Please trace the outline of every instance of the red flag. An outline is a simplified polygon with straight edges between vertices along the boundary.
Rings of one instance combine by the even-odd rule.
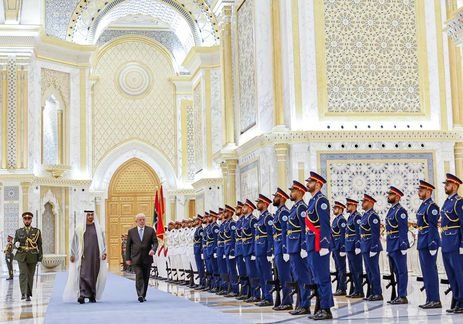
[[[158,198],[158,193],[156,193],[156,208],[158,212],[158,220],[156,230],[157,237],[161,239],[164,239],[164,234],[165,232],[163,223],[163,219],[162,200],[163,202],[162,193],[162,185],[161,187],[161,191],[160,195],[161,197],[160,202]]]

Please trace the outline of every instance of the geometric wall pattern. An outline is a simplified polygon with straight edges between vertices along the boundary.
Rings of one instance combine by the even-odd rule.
[[[186,138],[187,146],[186,148],[187,152],[187,180],[194,180],[195,170],[195,142],[196,138],[194,130],[194,119],[195,115],[194,113],[194,109],[192,105],[188,105],[186,108],[186,134],[187,140]]]
[[[238,24],[238,55],[239,77],[239,111],[240,117],[239,122],[241,134],[256,124],[257,120],[256,78],[255,51],[254,18],[254,0],[246,0],[238,10],[237,14]]]
[[[422,0],[383,0],[379,1],[361,0],[354,1],[346,0],[333,1],[324,0],[324,26],[320,26],[318,32],[325,35],[326,71],[318,71],[322,78],[326,72],[327,92],[327,109],[329,113],[360,112],[369,112],[378,113],[397,112],[418,113],[422,111],[423,102],[420,102],[420,75],[419,75],[417,7]]]
[[[4,233],[7,235],[14,235],[15,231],[18,227],[20,217],[19,216],[19,186],[6,186],[3,188],[4,192]],[[35,223],[32,224],[35,226]]]
[[[223,117],[221,85],[221,73],[219,69],[211,70],[211,121],[213,126],[211,132],[212,130],[212,153],[218,152],[222,148],[223,134]]]
[[[17,130],[16,105],[17,69],[16,60],[16,56],[8,56],[7,72],[8,92],[7,99],[8,97],[7,118],[7,168],[12,169],[16,168],[16,152]]]
[[[93,161],[95,167],[109,151],[129,140],[138,140],[156,148],[169,160],[172,166],[176,166],[176,117],[174,99],[174,88],[169,78],[174,75],[171,62],[159,49],[139,41],[127,41],[108,49],[100,58],[94,73],[99,78],[94,87],[93,128]],[[148,76],[147,82],[150,89],[137,96],[131,96],[120,90],[119,72],[132,63],[143,68],[143,74]],[[129,72],[124,81],[135,88],[139,85],[139,78],[132,79]]]
[[[253,199],[253,197],[258,197],[260,188],[260,183],[259,178],[260,172],[259,165],[259,161],[255,161],[239,169],[240,181],[240,195],[241,199]]]
[[[202,170],[204,166],[204,153],[203,149],[204,145],[203,134],[205,134],[205,129],[203,123],[203,116],[202,93],[202,85],[201,80],[194,89],[193,95],[194,111],[194,131],[195,135],[194,139],[194,151],[195,169],[195,173],[196,173]]]
[[[363,198],[363,194],[367,193],[376,199],[375,209],[382,218],[386,215],[387,211],[390,206],[387,202],[387,194],[389,186],[394,185],[405,193],[400,202],[408,212],[410,219],[415,219],[416,212],[421,202],[416,194],[420,178],[435,184],[433,153],[410,153],[349,153],[345,154],[339,153],[320,154],[320,164],[321,174],[327,177],[328,184],[327,188],[330,201],[338,200],[343,201],[348,197],[359,200]]]

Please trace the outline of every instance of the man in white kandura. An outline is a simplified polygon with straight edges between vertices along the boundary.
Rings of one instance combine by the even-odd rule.
[[[77,222],[72,241],[70,254],[69,275],[67,283],[64,292],[63,299],[66,303],[77,300],[80,304],[84,304],[87,297],[90,303],[94,303],[101,298],[105,285],[107,272],[106,251],[104,235],[93,210],[85,210],[86,217],[81,217]]]

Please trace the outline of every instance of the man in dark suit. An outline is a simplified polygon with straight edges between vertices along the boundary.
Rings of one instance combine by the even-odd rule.
[[[149,279],[151,266],[153,262],[153,256],[157,249],[158,243],[155,230],[151,227],[145,225],[146,216],[142,213],[136,215],[136,222],[137,226],[128,231],[126,250],[126,263],[134,269],[136,276],[136,288],[139,302],[143,302],[146,301],[146,295]]]

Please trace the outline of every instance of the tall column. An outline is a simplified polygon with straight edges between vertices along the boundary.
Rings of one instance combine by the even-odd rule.
[[[284,188],[288,185],[287,172],[287,163],[288,159],[289,145],[285,143],[278,143],[280,144],[275,144],[275,151],[277,160],[278,172],[278,185],[280,188]]]
[[[176,219],[176,196],[174,195],[170,196],[169,195],[170,211],[170,220],[165,219],[165,224],[166,224],[171,221],[175,221]]]
[[[456,46],[454,42],[449,39],[448,40],[449,59],[450,73],[451,95],[452,102],[453,122],[455,127],[463,127],[463,93],[462,89],[463,85],[462,66],[462,59],[461,50]],[[457,10],[457,0],[447,0],[447,17],[450,17],[453,12]]]
[[[232,63],[232,33],[231,20],[232,10],[231,6],[224,6],[221,13],[221,55],[222,77],[223,95],[224,119],[225,124],[224,127],[225,131],[224,142],[225,145],[235,143],[234,134],[234,111],[233,107],[234,103],[233,98],[233,86]]]
[[[29,211],[29,191],[30,183],[28,182],[23,182],[21,183],[22,195],[22,212]],[[32,210],[31,212],[33,212]]]
[[[221,166],[222,168],[224,183],[224,203],[233,206],[236,202],[236,171],[238,160],[236,159],[229,159],[224,161]]]
[[[284,119],[283,94],[282,62],[281,35],[280,0],[272,0],[272,25],[273,45],[272,43],[273,51],[273,74],[274,96],[274,126],[285,126]]]
[[[463,142],[457,142],[459,143],[455,143],[454,151],[455,157],[455,172],[458,178],[459,177],[463,177]],[[460,186],[459,193],[461,195],[463,195],[463,186]]]

